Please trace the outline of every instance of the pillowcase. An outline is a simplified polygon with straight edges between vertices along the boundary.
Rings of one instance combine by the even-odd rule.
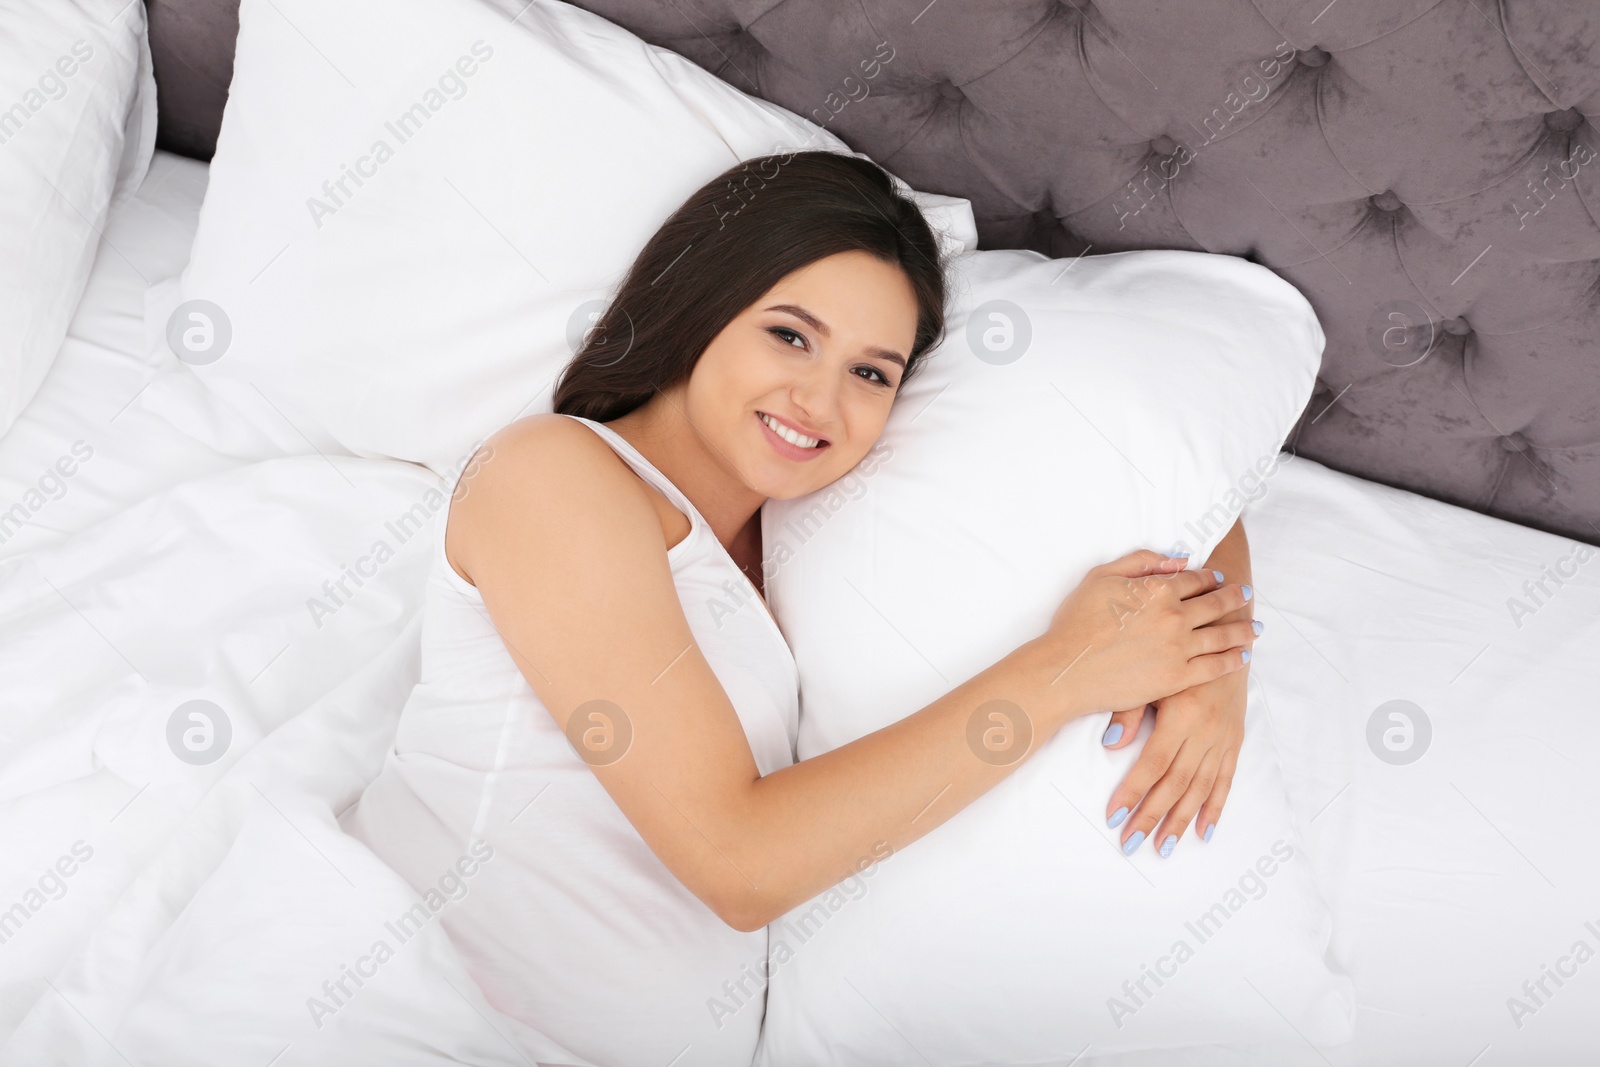
[[[407,459],[452,476],[483,437],[519,416],[550,411],[554,380],[644,243],[693,190],[738,161],[786,148],[848,149],[820,127],[742,93],[690,62],[581,9],[560,3],[492,3],[485,0],[244,0],[231,90],[191,261],[157,325],[179,358],[141,401],[223,452],[245,456],[316,451]],[[952,248],[976,247],[976,230],[967,201],[917,194]],[[863,56],[862,78],[878,73],[885,59]]]
[[[41,384],[65,337],[72,314],[85,288],[110,205],[137,190],[154,152],[156,101],[143,4],[119,0],[0,0],[0,159],[0,231],[7,235],[6,254],[0,258],[0,435],[7,431]]]
[[[1276,464],[1280,446],[1311,393],[1324,338],[1308,302],[1269,270],[1232,257],[1177,251],[1134,251],[1061,263],[1027,252],[982,251],[955,261],[947,339],[898,396],[884,435],[855,471],[814,495],[764,504],[765,593],[798,662],[803,702],[797,755],[809,759],[915,712],[1048,628],[1053,612],[1089,568],[1140,548],[1192,550],[1191,567],[1204,562]],[[1127,859],[1104,810],[1154,725],[1148,714],[1134,744],[1109,752],[1100,743],[1110,712],[1075,720],[995,788],[933,832],[771,925],[767,1013],[757,1064],[926,1062],[935,1065],[1067,1063],[1091,1044],[1096,1052],[1222,1043],[1297,1041],[1348,1041],[1354,991],[1326,959],[1331,922],[1296,834],[1263,706],[1252,682],[1242,749],[1227,806],[1209,843],[1193,826],[1167,860],[1148,841]]]

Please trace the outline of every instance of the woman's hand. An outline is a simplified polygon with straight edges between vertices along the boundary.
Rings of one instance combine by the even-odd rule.
[[[1130,701],[1131,709],[1114,713],[1102,742],[1112,749],[1129,744],[1137,733],[1147,706],[1155,707],[1156,723],[1136,764],[1114,792],[1107,807],[1108,824],[1123,827],[1122,842],[1125,853],[1131,854],[1147,837],[1163,856],[1170,855],[1192,821],[1204,840],[1209,840],[1227,799],[1243,737],[1248,667],[1158,699],[1151,706]],[[1217,567],[1246,584],[1252,580],[1248,541],[1240,518],[1207,559],[1207,568]],[[1252,620],[1253,590],[1247,601],[1219,621],[1237,626],[1248,623],[1258,635],[1264,624]]]
[[[1136,763],[1112,795],[1107,811],[1109,826],[1125,825],[1122,838],[1124,852],[1129,855],[1148,838],[1167,857],[1193,822],[1206,841],[1220,816],[1229,793],[1244,732],[1247,672],[1243,669],[1155,701],[1155,725]],[[1146,707],[1116,713],[1106,733],[1116,738],[1107,748],[1120,748],[1131,742],[1138,730]]]
[[[1249,594],[1243,586],[1223,584],[1220,571],[1180,569],[1185,561],[1142,550],[1091,569],[1059,607],[1046,634],[1034,643],[1053,667],[1054,684],[1065,681],[1066,717],[1144,704],[1242,669],[1255,634],[1248,622],[1224,622],[1224,617],[1244,607]]]

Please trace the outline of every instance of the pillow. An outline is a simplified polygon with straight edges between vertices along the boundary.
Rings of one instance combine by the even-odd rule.
[[[316,451],[410,459],[453,475],[481,438],[522,415],[550,411],[552,382],[646,240],[693,190],[740,160],[787,148],[848,149],[821,128],[737,90],[690,62],[581,9],[560,3],[492,3],[487,0],[244,0],[231,90],[190,264],[159,328],[179,357],[143,401],[222,452],[246,456]],[[953,248],[974,248],[977,234],[967,201],[918,194]],[[889,59],[863,56],[861,77],[870,80]]]
[[[883,437],[854,472],[809,497],[768,501],[762,509],[766,595],[798,661],[803,701],[797,755],[808,759],[880,728],[929,703],[1046,629],[1056,607],[1090,567],[1140,548],[1192,550],[1191,567],[1203,562],[1276,466],[1280,446],[1311,393],[1324,338],[1308,302],[1268,270],[1233,257],[1177,251],[1136,251],[1061,263],[1027,252],[985,251],[956,260],[947,339],[897,399]],[[757,1064],[1066,1064],[1091,1044],[1097,1052],[1206,1044],[1349,1040],[1352,986],[1326,959],[1331,923],[1293,823],[1260,697],[1251,683],[1244,742],[1228,804],[1209,843],[1192,827],[1167,860],[1148,842],[1126,859],[1104,809],[1153,727],[1147,714],[1136,742],[1113,752],[1099,744],[1110,712],[1075,720],[995,788],[937,830],[771,925],[767,1013]]]
[[[154,150],[156,102],[143,5],[125,0],[0,0],[0,159],[0,231],[7,235],[6,254],[0,258],[0,435],[7,431],[41,384],[65,338],[72,314],[85,288],[110,205],[132,194],[141,182]]]

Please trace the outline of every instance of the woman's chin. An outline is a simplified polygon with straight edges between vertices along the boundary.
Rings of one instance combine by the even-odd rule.
[[[766,499],[788,500],[807,495],[823,487],[811,477],[802,479],[792,476],[787,478],[777,477],[769,477],[757,488]]]

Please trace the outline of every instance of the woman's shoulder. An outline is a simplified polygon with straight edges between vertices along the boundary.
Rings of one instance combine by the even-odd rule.
[[[626,463],[600,435],[573,418],[547,413],[524,417],[504,426],[488,438],[473,457],[457,486],[458,501],[480,484],[501,489],[545,487],[566,483],[581,485],[592,477],[602,477],[602,485],[627,485],[627,480],[619,477],[605,478],[606,473],[621,474],[630,472]]]
[[[577,518],[577,512],[611,517],[606,525],[628,526],[658,514],[648,488],[616,451],[590,428],[573,419],[554,414],[537,414],[512,422],[489,437],[470,460],[457,483],[446,529],[445,556],[457,573],[469,582],[473,556],[489,541],[500,541],[508,531],[524,532],[529,536],[550,535],[566,527],[549,519]]]

